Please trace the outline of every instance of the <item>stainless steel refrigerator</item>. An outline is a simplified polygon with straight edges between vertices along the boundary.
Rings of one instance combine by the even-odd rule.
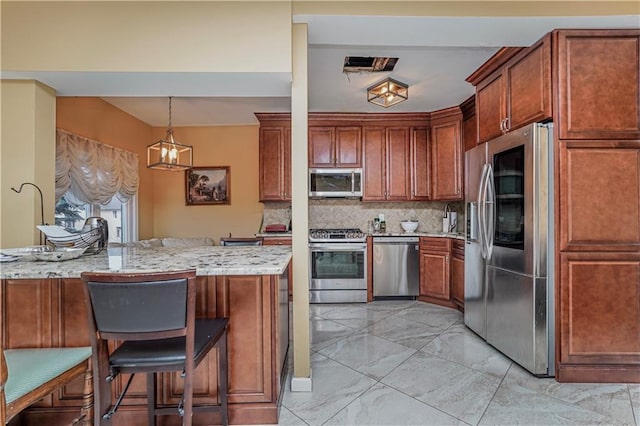
[[[552,124],[535,123],[492,140],[467,152],[465,162],[466,243],[465,252],[465,324],[493,346],[535,375],[554,376],[554,340],[553,223],[553,185]]]

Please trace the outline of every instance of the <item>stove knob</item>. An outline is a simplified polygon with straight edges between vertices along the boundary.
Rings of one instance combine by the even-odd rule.
[[[329,239],[329,233],[325,231],[323,232],[322,233],[322,238],[325,239]]]

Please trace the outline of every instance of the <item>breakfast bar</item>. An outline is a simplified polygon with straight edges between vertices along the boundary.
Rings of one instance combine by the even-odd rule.
[[[288,284],[287,271],[291,257],[291,248],[287,246],[239,247],[205,246],[189,248],[148,248],[126,247],[110,248],[96,255],[85,255],[77,259],[60,262],[47,262],[23,260],[2,264],[0,272],[1,284],[0,288],[2,347],[6,349],[34,347],[76,347],[89,345],[88,328],[80,274],[85,271],[100,272],[151,272],[195,269],[197,276],[197,317],[228,317],[230,321],[228,340],[228,395],[230,424],[277,424],[279,407],[285,374],[289,334]],[[82,404],[83,380],[78,380],[60,391],[34,405],[22,414],[25,424],[39,424],[56,425],[69,424]],[[146,382],[143,375],[135,378],[122,406],[112,420],[113,425],[146,425]],[[214,404],[218,403],[217,386],[217,353],[213,351],[197,369],[194,384],[194,404]],[[166,404],[177,404],[182,392],[182,381],[178,374],[165,373],[158,378],[158,400]],[[218,424],[218,413],[194,415],[194,424]],[[163,424],[180,424],[179,416],[163,418]],[[118,377],[116,387],[121,390],[126,378]]]

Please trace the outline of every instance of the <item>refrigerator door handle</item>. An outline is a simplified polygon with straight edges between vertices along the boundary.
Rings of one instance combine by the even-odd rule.
[[[483,259],[487,259],[486,244],[486,188],[486,179],[489,165],[485,163],[483,166],[478,191],[478,208],[477,208],[479,239],[480,246]]]
[[[487,259],[491,258],[493,249],[495,225],[496,213],[496,202],[495,185],[493,175],[493,169],[491,165],[488,166],[487,181],[487,188],[488,198],[486,201],[489,213],[487,220],[487,231],[486,235],[487,247]]]

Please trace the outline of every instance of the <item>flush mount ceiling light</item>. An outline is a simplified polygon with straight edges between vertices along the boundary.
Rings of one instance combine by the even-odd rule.
[[[178,171],[190,169],[193,165],[193,150],[192,146],[186,145],[176,142],[173,136],[173,132],[171,119],[172,115],[172,97],[169,97],[169,119],[167,131],[165,138],[158,141],[152,144],[147,147],[147,168],[174,171]]]
[[[369,87],[367,90],[368,101],[372,103],[386,108],[404,101],[408,99],[408,85],[400,82],[391,78],[387,78]]]

